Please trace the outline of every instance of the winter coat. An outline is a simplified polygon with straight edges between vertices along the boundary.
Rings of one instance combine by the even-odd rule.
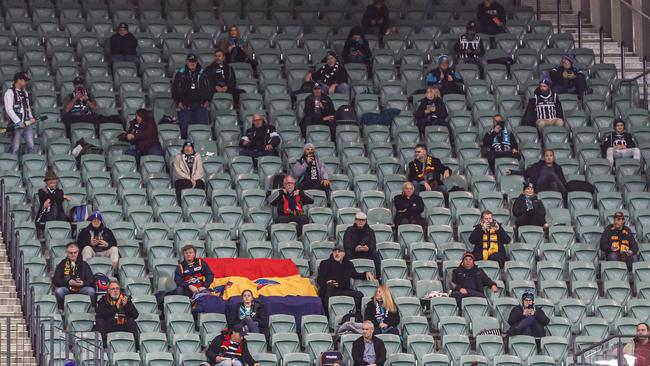
[[[277,215],[289,215],[292,213],[285,212],[285,206],[284,208],[285,200],[292,200],[296,199],[296,195],[285,193],[284,189],[280,189],[278,196],[269,203],[271,206],[275,205],[277,210]],[[299,198],[296,204],[301,207],[299,214],[304,214],[304,205],[306,205],[314,203],[313,199],[309,195],[303,191],[299,191]]]
[[[346,252],[346,256],[350,259],[361,258],[366,258],[370,259],[371,254],[376,251],[376,240],[374,230],[366,223],[363,228],[359,228],[354,224],[346,229],[343,239],[344,247]],[[366,244],[369,250],[368,252],[361,252],[359,253],[355,252],[355,247],[362,243]]]
[[[628,148],[632,148],[637,147],[636,143],[634,139],[633,135],[627,132],[623,132],[623,134],[617,134],[616,132],[612,132],[606,135],[601,144],[601,152],[605,155],[608,148],[613,148],[618,145],[622,145]]]
[[[138,43],[136,38],[132,33],[128,33],[123,36],[116,33],[111,36],[110,41],[110,51],[112,56],[133,56],[137,55],[137,51]]]
[[[492,35],[506,32],[504,26],[507,18],[505,10],[503,6],[495,1],[487,8],[482,1],[477,7],[478,32]],[[494,21],[495,16],[501,24],[501,25]]]
[[[174,176],[175,180],[181,179],[185,179],[189,180],[193,179],[197,180],[204,180],[205,174],[202,163],[202,159],[199,153],[194,153],[194,162],[192,167],[192,171],[190,172],[187,162],[183,158],[183,153],[176,155],[174,162]]]
[[[91,224],[81,230],[77,236],[77,242],[79,246],[79,250],[82,251],[84,247],[91,245],[91,238],[93,237],[97,238],[101,236],[101,238],[107,242],[109,246],[105,248],[97,246],[93,247],[94,252],[102,252],[108,250],[109,248],[117,246],[117,241],[112,231],[107,227],[102,222],[98,228],[96,228]]]
[[[379,324],[375,318],[376,308],[376,304],[374,299],[369,301],[366,305],[364,313],[364,320],[370,320],[374,325],[375,329],[379,329]],[[393,312],[389,312],[386,309],[386,314],[385,318],[383,322],[390,327],[398,327],[400,322],[400,318],[399,311]]]
[[[615,229],[613,224],[609,224],[605,229],[601,236],[600,243],[600,249],[606,254],[613,253],[612,244],[617,241],[620,242],[627,241],[629,248],[634,254],[638,253],[638,245],[636,240],[632,232],[629,227],[625,226],[619,230]],[[616,240],[612,237],[616,237],[619,239]]]
[[[231,93],[235,90],[236,86],[236,76],[234,71],[230,65],[224,64],[220,67],[216,62],[212,62],[204,71],[204,73],[208,80],[209,88],[210,92],[212,96],[216,93],[215,87],[219,86],[220,87],[227,86],[227,93]]]
[[[266,326],[266,318],[264,310],[264,306],[257,300],[253,300],[251,304],[251,316],[252,320],[257,322],[259,327],[263,330]],[[243,303],[244,302],[239,302],[236,306],[231,309],[226,313],[227,323],[230,328],[237,324],[240,322],[239,315],[239,310]]]
[[[526,205],[526,199],[525,194],[520,194],[514,201],[512,207],[512,212],[515,217],[519,217],[523,215],[528,211]],[[543,202],[536,197],[538,196],[531,197],[533,204],[533,210],[539,215],[545,215],[545,208]]]
[[[191,105],[202,104],[209,101],[212,95],[208,79],[200,64],[197,64],[196,68],[193,72],[185,65],[176,70],[172,83],[172,97],[175,103],[182,103],[185,105]],[[194,84],[194,90],[192,87]]]
[[[92,271],[90,267],[81,257],[81,255],[79,255],[76,262],[76,266],[78,274],[78,278],[80,278],[83,283],[82,287],[90,286],[94,286],[94,276]],[[74,279],[72,276],[66,275],[64,273],[64,268],[67,258],[65,258],[56,266],[52,280],[54,287],[69,287],[69,280]]]
[[[156,145],[160,146],[160,143],[158,139],[158,132],[157,128],[156,123],[152,121],[146,122],[142,122],[140,128],[136,129],[137,120],[133,119],[129,124],[127,132],[132,134],[136,137],[130,142],[135,143],[138,154],[145,154],[151,148]]]
[[[460,290],[462,280],[468,272],[475,272],[474,275],[475,284],[474,290],[481,291],[485,287],[490,287],[496,284],[490,278],[482,269],[475,265],[469,270],[464,268],[461,263],[457,268],[453,269],[452,274],[452,278],[451,285],[453,290],[456,291]]]
[[[429,99],[425,97],[421,99],[418,107],[414,114],[416,121],[427,120],[433,121],[437,119],[443,121],[447,119],[448,113],[445,105],[442,98]],[[435,112],[427,114],[425,112],[426,108],[431,105],[435,105]]]
[[[96,318],[101,319],[105,321],[109,321],[115,322],[115,315],[119,312],[116,306],[109,303],[108,298],[110,295],[106,294],[97,302],[96,313]],[[124,305],[123,310],[124,314],[128,320],[134,320],[138,318],[139,314],[138,310],[133,303],[130,295],[127,299],[127,303]]]
[[[339,285],[338,289],[347,290],[351,289],[350,284],[350,280],[353,279],[366,280],[366,274],[357,272],[352,262],[348,259],[344,257],[343,262],[337,262],[331,254],[330,257],[320,262],[316,281],[320,289],[325,289],[329,280],[335,280]]]
[[[207,359],[209,360],[210,365],[215,365],[218,363],[214,360],[218,356],[222,356],[224,353],[222,346],[227,340],[228,336],[224,334],[220,334],[211,341],[206,352]],[[247,342],[243,337],[240,345],[242,353],[240,360],[244,365],[249,366],[253,366],[257,361],[252,357],[248,348]]]
[[[363,360],[365,346],[363,337],[359,337],[353,342],[352,347],[352,352],[353,366],[366,366],[369,364]],[[374,346],[376,360],[375,364],[378,366],[383,366],[386,361],[386,349],[383,341],[375,336],[373,336],[372,339]]]
[[[253,126],[247,129],[244,135],[240,140],[240,147],[258,150],[264,150],[269,143],[277,154],[277,148],[280,142],[280,135],[276,131],[276,129],[273,125],[265,124],[261,127],[257,128]],[[246,145],[242,143],[249,140],[250,144]]]

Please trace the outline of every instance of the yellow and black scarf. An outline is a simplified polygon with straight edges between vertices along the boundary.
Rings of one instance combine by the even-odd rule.
[[[491,255],[498,253],[499,249],[497,230],[494,228],[489,228],[488,232],[484,232],[482,238],[482,260],[488,260]]]

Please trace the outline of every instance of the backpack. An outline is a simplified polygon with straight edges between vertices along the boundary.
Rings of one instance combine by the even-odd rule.
[[[75,156],[77,160],[77,163],[79,163],[80,157],[87,154],[94,154],[103,155],[104,153],[103,149],[99,147],[92,144],[88,143],[82,138],[76,142],[75,147],[72,151],[73,156]]]
[[[91,211],[90,207],[86,205],[77,205],[79,206],[75,206],[70,209],[70,217],[72,222],[76,223],[81,222],[88,221],[89,216]]]
[[[102,273],[96,273],[95,275],[94,273],[94,278],[96,286],[96,293],[99,294],[105,294],[107,291],[110,280],[108,276]]]
[[[352,123],[356,124],[358,122],[355,110],[352,106],[348,105],[341,105],[337,110],[335,114],[335,118],[337,123]]]

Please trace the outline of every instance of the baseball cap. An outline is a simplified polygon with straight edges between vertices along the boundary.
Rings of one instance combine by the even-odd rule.
[[[78,76],[73,79],[73,85],[84,84],[85,82],[84,78]]]
[[[190,53],[189,55],[188,53],[186,60],[189,61],[198,62],[198,59],[196,55],[192,53]]]
[[[344,251],[344,249],[343,245],[336,243],[333,247],[333,251]]]
[[[21,80],[29,81],[30,79],[27,73],[22,71],[15,73],[14,77],[14,81]]]
[[[357,212],[355,216],[355,219],[363,220],[367,220],[367,215],[365,213],[361,212]]]
[[[119,22],[118,29],[122,29],[123,28],[127,30],[128,30],[128,24],[124,22],[121,22],[120,24]]]

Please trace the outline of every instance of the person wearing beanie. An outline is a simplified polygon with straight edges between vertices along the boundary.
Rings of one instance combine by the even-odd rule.
[[[473,253],[475,258],[479,260],[486,260],[497,261],[502,269],[504,264],[509,258],[506,250],[505,245],[510,243],[511,239],[502,226],[494,219],[491,211],[486,210],[481,213],[480,222],[474,228],[469,237],[469,242],[474,245]]]
[[[601,144],[601,152],[607,159],[613,167],[615,159],[622,158],[633,158],[637,160],[641,160],[641,151],[637,146],[633,135],[627,132],[626,131],[625,121],[620,117],[614,119],[612,132],[605,136]]]
[[[90,223],[77,234],[77,242],[81,250],[82,258],[85,262],[94,257],[107,257],[111,259],[114,272],[118,272],[119,252],[117,246],[117,241],[113,233],[104,223],[100,211],[96,209],[90,214]]]
[[[276,223],[295,223],[298,237],[302,236],[302,227],[309,222],[309,218],[306,213],[305,205],[313,204],[314,200],[305,192],[296,187],[296,180],[291,176],[285,176],[283,182],[283,188],[272,192],[268,198],[269,204],[276,207],[277,212]]]
[[[508,323],[510,327],[507,333],[508,336],[523,335],[539,338],[545,336],[544,327],[549,324],[550,320],[541,307],[534,306],[534,294],[528,291],[523,293],[521,298],[522,304],[517,306],[513,307],[508,318]]]
[[[483,41],[477,33],[477,26],[476,22],[472,20],[467,23],[465,34],[461,34],[456,42],[454,49],[455,49],[456,63],[469,63],[476,64],[479,68],[482,76],[483,72],[483,61],[482,59],[486,52],[484,46]]]
[[[515,218],[515,223],[516,227],[528,225],[548,227],[545,217],[546,213],[543,202],[537,198],[533,183],[529,181],[524,181],[523,191],[514,201],[512,205],[512,213]]]
[[[206,351],[207,362],[199,364],[203,366],[260,366],[260,363],[255,360],[249,351],[248,344],[245,338],[246,333],[242,326],[237,325],[229,329],[223,329],[222,332],[211,341]]]
[[[128,25],[125,23],[120,23],[115,33],[110,37],[110,53],[112,62],[138,62],[138,56],[137,52],[138,42],[135,36],[129,32]]]
[[[10,151],[13,154],[17,154],[23,140],[26,144],[26,149],[25,153],[32,153],[34,150],[34,133],[32,127],[36,122],[33,106],[27,89],[30,79],[26,72],[17,72],[14,76],[13,85],[6,89],[3,97],[5,114],[9,118],[7,129],[11,137],[13,133]]]
[[[203,167],[201,155],[195,152],[193,141],[186,141],[182,148],[181,153],[176,156],[174,162],[174,176],[175,182],[174,184],[179,204],[180,203],[181,194],[184,189],[194,188],[204,190],[206,189],[205,178],[205,173]]]
[[[552,82],[547,78],[543,78],[540,82],[538,87],[535,89],[533,97],[529,99],[526,110],[522,119],[522,125],[531,126],[535,126],[541,132],[545,126],[564,126],[564,117],[561,103],[556,93],[551,90]]]
[[[178,121],[181,132],[181,139],[187,139],[188,125],[195,124],[209,124],[209,113],[208,113],[210,98],[212,94],[210,87],[208,78],[200,64],[198,58],[195,54],[189,54],[186,59],[186,64],[176,70],[172,82],[172,98],[176,106]]]
[[[344,45],[343,54],[343,59],[345,63],[355,63],[368,64],[372,58],[372,54],[367,41],[365,38],[365,33],[361,27],[353,27],[350,32]]]
[[[64,211],[63,203],[72,199],[70,196],[64,194],[64,190],[57,188],[58,178],[55,172],[49,169],[44,176],[45,187],[40,189],[37,194],[39,202],[39,208],[35,223],[44,228],[45,222],[52,221],[69,221],[69,220]]]
[[[446,119],[448,115],[446,105],[444,104],[440,90],[435,86],[428,86],[425,93],[425,97],[421,99],[418,107],[414,114],[415,120],[420,134],[424,135],[426,127],[435,125],[442,126],[448,126]]]
[[[375,271],[375,275],[377,279],[381,278],[381,258],[378,251],[376,249],[376,243],[375,232],[369,225],[367,219],[367,215],[360,211],[355,214],[355,220],[354,224],[348,227],[345,231],[343,239],[344,246],[346,253],[346,257],[350,259],[371,259],[374,263]]]
[[[625,225],[625,217],[624,213],[619,211],[614,214],[613,219],[613,223],[605,227],[600,239],[600,248],[608,261],[618,261],[625,262],[629,270],[632,271],[632,264],[638,260],[638,245],[633,232],[629,227]]]
[[[461,74],[455,71],[455,70],[450,64],[449,56],[443,54],[438,57],[437,62],[438,66],[429,71],[426,76],[426,80],[427,86],[437,86],[443,96],[447,94],[464,94],[463,85],[462,87],[463,81]]]
[[[520,159],[520,155],[518,149],[518,144],[516,138],[512,132],[506,127],[504,117],[500,114],[496,114],[493,119],[493,128],[484,135],[483,140],[483,146],[486,150],[486,155],[491,169],[494,173],[495,167],[495,160],[498,158],[509,158]]]
[[[300,125],[302,136],[306,137],[306,130],[309,125],[324,125],[330,128],[330,140],[335,141],[336,126],[335,111],[333,102],[329,96],[324,93],[320,83],[318,82],[313,85],[311,94],[305,98],[303,110],[303,117],[301,120]]]
[[[503,6],[494,0],[483,0],[477,7],[477,17],[479,28],[479,32],[487,34],[492,36],[498,34],[507,32],[506,31],[505,23],[507,18],[505,10]]]
[[[291,174],[293,178],[297,180],[297,185],[300,190],[318,189],[327,192],[330,190],[329,172],[324,162],[318,157],[313,144],[307,143],[304,147],[304,153],[292,166]]]
[[[322,92],[326,95],[336,93],[340,93],[349,96],[350,94],[350,88],[348,82],[349,78],[348,74],[343,65],[338,59],[337,55],[333,50],[328,50],[324,60],[326,62],[316,71],[307,73],[304,81],[312,81],[320,84]]]
[[[278,151],[277,150],[281,140],[279,135],[273,125],[267,124],[263,116],[258,113],[254,113],[252,120],[252,127],[248,128],[245,133],[241,138],[239,143],[240,149],[240,155],[252,157],[255,162],[257,158],[263,156],[278,156]]]
[[[468,297],[485,297],[484,288],[487,287],[495,294],[498,290],[496,283],[480,268],[475,263],[475,256],[470,252],[466,252],[463,256],[461,262],[457,268],[453,269],[452,274],[451,286],[452,292],[449,296],[457,300],[458,309],[462,308],[462,299]]]
[[[560,64],[551,69],[549,76],[553,84],[553,91],[558,94],[568,93],[577,95],[581,101],[587,89],[587,83],[585,74],[575,66],[577,61],[575,55],[571,53],[565,53]]]

